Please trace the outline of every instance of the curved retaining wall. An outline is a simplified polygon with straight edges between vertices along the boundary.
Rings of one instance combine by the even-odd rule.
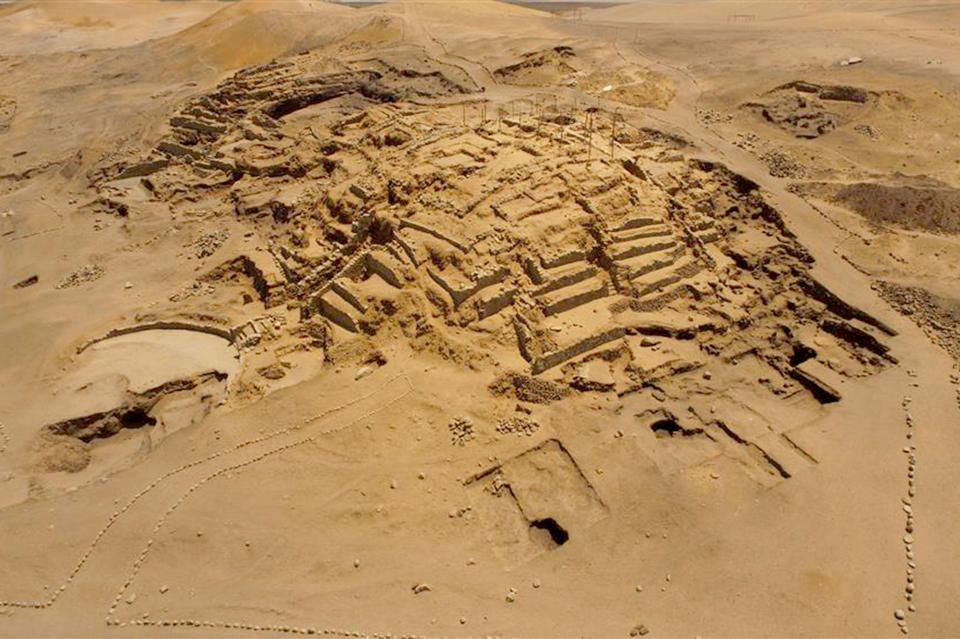
[[[158,321],[139,325],[112,329],[104,335],[90,340],[81,345],[77,350],[78,354],[95,344],[105,340],[124,335],[151,330],[183,330],[210,334],[224,339],[233,345],[235,336],[233,330],[216,327],[177,321]]]

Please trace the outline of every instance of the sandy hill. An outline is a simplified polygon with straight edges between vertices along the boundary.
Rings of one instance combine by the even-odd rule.
[[[507,16],[548,17],[548,13],[538,10],[495,0],[394,0],[386,5],[390,9],[404,11],[412,8],[424,17],[441,16],[445,17],[470,15],[495,18]]]
[[[64,26],[84,28],[97,27],[121,28],[133,25],[142,26],[151,21],[169,23],[176,20],[187,21],[193,16],[204,13],[213,13],[224,5],[213,0],[197,0],[179,5],[159,0],[132,1],[128,0],[87,0],[80,2],[73,0],[23,0],[0,5],[0,17],[26,14],[35,19]]]
[[[883,24],[904,13],[916,18],[928,15],[941,15],[945,10],[948,14],[955,3],[937,2],[919,4],[902,0],[870,0],[839,2],[816,0],[808,2],[784,2],[760,0],[708,0],[700,1],[652,0],[587,11],[583,16],[589,20],[627,22],[702,24],[728,23],[737,21],[766,22],[779,21],[791,25],[814,26],[850,27],[849,19]]]
[[[443,2],[439,0],[397,0],[376,6],[362,11],[402,17],[405,21],[407,38],[424,38],[423,44],[430,46],[441,40],[450,52],[456,49],[458,54],[476,58],[477,52],[470,50],[469,43],[483,41],[480,52],[489,51],[487,37],[516,37],[529,38],[534,34],[541,40],[555,35],[551,26],[561,21],[549,13],[494,0],[458,0],[451,2]]]
[[[220,71],[261,63],[277,57],[316,47],[328,42],[335,36],[342,35],[345,29],[356,26],[359,15],[354,9],[318,0],[243,0],[227,6],[200,22],[157,43],[164,53],[183,64],[191,65],[196,61]]]
[[[0,52],[11,54],[41,51],[47,53],[94,48],[108,48],[128,46],[181,31],[222,9],[224,4],[211,0],[198,0],[186,3],[163,2],[159,0],[89,0],[82,2],[70,0],[27,0],[0,6]]]

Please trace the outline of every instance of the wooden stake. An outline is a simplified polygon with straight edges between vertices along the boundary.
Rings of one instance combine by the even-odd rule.
[[[592,157],[592,118],[590,112],[587,113],[588,117],[588,163]]]
[[[613,160],[615,151],[614,147],[615,143],[616,125],[616,113],[613,113],[611,117],[611,129],[610,154],[610,158]]]

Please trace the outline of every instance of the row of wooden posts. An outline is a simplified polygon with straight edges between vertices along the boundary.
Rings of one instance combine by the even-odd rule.
[[[600,112],[598,107],[584,109],[584,127],[587,132],[588,158],[592,156],[593,145],[592,140],[593,130],[596,117]],[[623,119],[619,111],[610,112],[611,124],[610,147],[609,154],[612,160],[615,155],[615,147],[617,127],[617,123]],[[542,102],[535,105],[540,109],[535,119],[536,123],[535,133],[539,135],[541,124],[543,120],[543,106]],[[481,110],[481,117],[480,128],[485,127],[487,120],[487,102],[480,102]],[[522,128],[524,112],[521,107],[518,111],[516,102],[513,102],[513,115],[518,117],[518,123]],[[502,132],[502,117],[504,113],[503,108],[497,108],[497,129],[498,133]],[[468,126],[467,103],[462,103],[462,118],[463,126]],[[559,102],[557,96],[554,96],[554,111],[559,113]],[[565,126],[561,126],[559,140],[563,141],[563,134],[566,129]],[[575,102],[574,111],[579,111],[579,103]]]

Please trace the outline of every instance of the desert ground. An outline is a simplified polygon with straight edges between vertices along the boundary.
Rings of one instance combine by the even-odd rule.
[[[15,0],[0,11],[0,637],[235,637],[309,635],[360,637],[957,637],[960,633],[960,58],[960,3],[944,0],[704,0],[558,5],[471,0],[400,0],[363,6],[308,0]]]

